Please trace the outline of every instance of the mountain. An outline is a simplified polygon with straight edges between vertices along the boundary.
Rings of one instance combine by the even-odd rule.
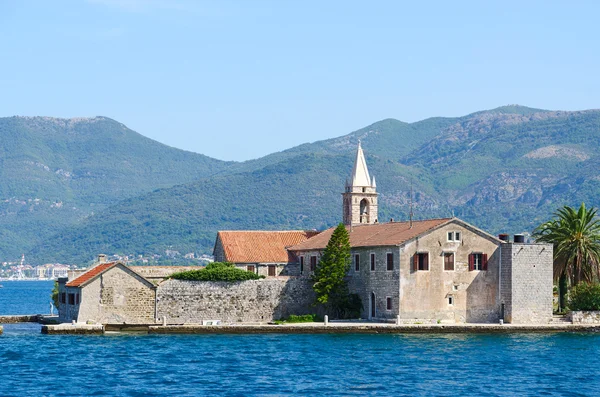
[[[232,164],[201,155],[169,147],[147,138],[129,129],[122,124],[105,117],[62,119],[46,117],[11,117],[0,119],[0,238],[0,260],[14,259],[34,248],[41,242],[66,227],[77,223],[115,203],[160,188],[188,182],[217,173]]]
[[[541,110],[512,105],[455,118],[433,118],[410,124],[388,119],[341,137],[302,145],[255,160],[237,163],[208,162],[213,168],[198,173],[196,179],[150,189],[145,193],[126,197],[101,211],[78,219],[65,227],[57,228],[52,235],[35,241],[27,255],[37,261],[86,262],[99,252],[125,254],[164,254],[165,250],[187,252],[210,253],[217,229],[322,229],[341,221],[341,194],[345,180],[349,175],[357,142],[361,139],[371,173],[376,176],[380,198],[380,219],[406,219],[413,185],[415,218],[458,216],[492,233],[530,231],[563,204],[578,205],[582,201],[594,206],[600,202],[600,110],[570,112]],[[160,167],[162,162],[154,161],[153,166]]]

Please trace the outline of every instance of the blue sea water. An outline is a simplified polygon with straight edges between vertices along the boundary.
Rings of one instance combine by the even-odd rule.
[[[5,325],[5,333],[0,338],[0,396],[45,395],[67,396],[78,395],[109,396],[187,396],[220,394],[235,396],[325,395],[380,396],[600,396],[600,335],[595,334],[429,335],[160,335],[118,334],[99,336],[41,336],[39,324]],[[37,285],[25,299],[31,302],[31,312],[40,311],[52,284]],[[21,311],[28,306],[23,300],[8,310]],[[10,303],[5,294],[0,303],[3,312]]]

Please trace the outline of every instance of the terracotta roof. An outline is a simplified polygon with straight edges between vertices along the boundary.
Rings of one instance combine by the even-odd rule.
[[[99,264],[68,283],[66,283],[66,287],[79,287],[115,265],[118,262],[109,262],[105,263]]]
[[[226,260],[235,263],[281,263],[293,261],[286,248],[301,243],[320,233],[316,231],[219,231],[217,237],[220,240],[224,251]]]
[[[445,218],[417,221],[413,221],[411,229],[409,222],[395,222],[353,226],[352,228],[348,227],[351,247],[365,247],[382,246],[399,245],[432,229],[449,222],[453,218]],[[318,250],[325,248],[335,228],[331,228],[324,231],[318,235],[304,242],[289,248],[291,251]]]

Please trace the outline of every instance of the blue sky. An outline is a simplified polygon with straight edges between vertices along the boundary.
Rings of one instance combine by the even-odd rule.
[[[439,1],[299,1],[73,0],[0,0],[0,116],[27,115],[70,117],[103,115],[117,120],[144,135],[169,145],[226,160],[247,160],[304,143],[343,135],[387,117],[411,122],[434,116],[457,116],[512,103],[547,109],[576,110],[600,107],[600,28],[596,18],[600,15],[600,3],[577,1]]]

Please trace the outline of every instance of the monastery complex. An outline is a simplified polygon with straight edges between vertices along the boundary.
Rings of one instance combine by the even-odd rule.
[[[507,235],[495,236],[457,218],[380,222],[378,215],[378,196],[375,177],[370,175],[362,148],[359,142],[353,169],[342,194],[342,220],[350,235],[352,264],[347,276],[350,292],[360,295],[363,306],[361,318],[376,321],[395,321],[401,323],[484,323],[546,324],[552,320],[553,287],[553,250],[551,244],[526,243],[518,234],[511,243]],[[173,324],[197,323],[218,319],[224,322],[267,322],[294,314],[314,313],[311,277],[335,228],[322,231],[218,231],[214,249],[215,261],[234,263],[237,267],[265,276],[266,279],[231,283],[182,281],[165,278],[176,269],[131,267],[119,262],[107,263],[101,259],[98,264],[83,274],[59,279],[60,320],[69,322],[152,324],[158,322]]]

